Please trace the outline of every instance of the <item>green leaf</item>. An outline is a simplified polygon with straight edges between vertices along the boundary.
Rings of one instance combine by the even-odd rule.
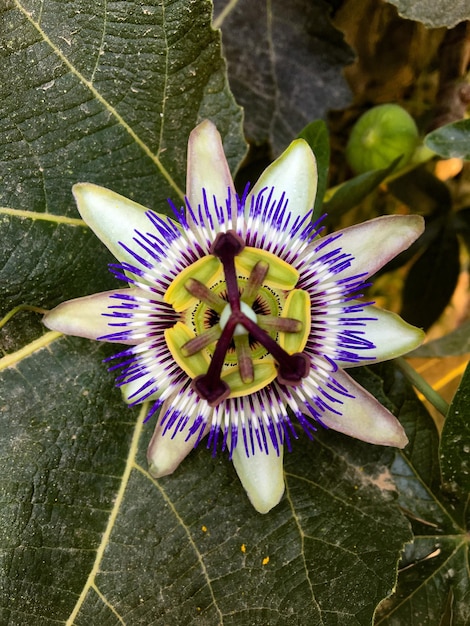
[[[391,593],[395,583],[396,563],[404,543],[410,538],[408,525],[396,507],[396,496],[384,461],[393,459],[393,451],[357,442],[325,430],[314,443],[303,436],[285,460],[287,492],[281,504],[265,517],[253,511],[226,455],[215,458],[202,446],[189,457],[174,475],[155,481],[148,474],[144,453],[154,426],[143,422],[143,414],[124,406],[102,361],[113,349],[89,341],[56,337],[48,332],[31,355],[2,370],[0,401],[5,413],[1,428],[1,535],[3,567],[0,618],[6,624],[32,623],[47,626],[62,622],[79,625],[164,623],[251,624],[370,624],[377,602]]]
[[[470,468],[469,464],[470,458],[470,369],[468,365],[459,387],[453,399],[444,423],[440,447],[440,460],[443,479],[449,483],[449,488],[462,490],[470,493]]]
[[[411,532],[396,505],[396,495],[390,488],[383,450],[324,431],[313,444],[304,436],[286,460],[287,493],[279,507],[265,517],[253,511],[230,462],[222,454],[214,459],[202,445],[171,477],[155,481],[148,475],[145,454],[154,423],[143,424],[144,413],[125,406],[103,361],[114,349],[92,342],[62,337],[42,329],[36,313],[23,310],[2,328],[3,356],[0,360],[0,404],[2,411],[0,446],[0,546],[1,562],[0,622],[12,626],[29,623],[39,626],[109,624],[261,624],[370,624],[376,605],[394,589],[398,557]],[[69,187],[79,180],[103,184],[154,209],[164,210],[167,195],[177,201],[184,192],[186,144],[189,132],[200,119],[208,116],[218,125],[233,170],[246,150],[241,131],[241,111],[229,93],[218,33],[210,28],[211,4],[206,1],[98,3],[86,0],[71,3],[6,0],[1,7],[0,37],[1,203],[0,299],[5,314],[24,304],[51,307],[61,300],[115,286],[106,266],[111,257],[78,218]],[[335,102],[325,73],[318,84],[316,102]],[[339,60],[344,58],[344,45],[339,35],[327,50],[331,61],[337,43]],[[338,81],[341,60],[333,68]]]
[[[440,338],[426,343],[412,352],[412,356],[417,358],[455,356],[464,354],[470,352],[470,322],[469,320],[455,330]]]
[[[388,0],[386,1],[396,6],[400,15],[405,18],[421,22],[428,28],[436,28],[444,26],[450,28],[461,22],[469,19],[470,15],[470,10],[466,0]]]
[[[318,174],[318,179],[317,192],[314,209],[313,220],[317,219],[322,213],[323,202],[325,193],[327,187],[330,153],[328,128],[323,120],[317,120],[309,124],[299,133],[298,137],[303,139],[308,143],[316,157]]]
[[[327,194],[328,200],[323,204],[323,209],[328,215],[330,221],[336,221],[345,213],[357,205],[383,182],[396,166],[400,159],[396,159],[391,165],[386,168],[378,170],[373,170],[357,176],[349,180],[342,184],[333,191],[333,195]]]
[[[426,146],[444,158],[461,158],[466,160],[470,160],[470,119],[464,119],[438,128],[425,136],[424,141]]]
[[[164,210],[167,196],[177,200],[184,194],[186,144],[189,133],[201,118],[211,118],[219,126],[231,166],[235,169],[244,153],[244,143],[241,134],[241,109],[236,105],[228,89],[224,63],[220,53],[220,35],[210,28],[211,4],[208,0],[178,1],[166,6],[156,0],[107,4],[87,0],[71,3],[46,1],[41,4],[7,0],[1,4],[0,95],[2,182],[0,193],[0,206],[77,217],[70,190],[73,183],[87,181],[105,185],[154,209]]]
[[[0,281],[2,297],[0,303],[0,316],[6,314],[10,309],[26,303],[49,308],[58,304],[63,300],[117,287],[118,283],[107,270],[107,264],[116,260],[81,220],[38,213],[23,212],[0,209],[0,237],[2,244],[0,251]]]
[[[299,0],[284,2],[241,0],[234,2],[224,0],[214,0],[214,25],[222,29],[224,50],[228,63],[230,85],[238,101],[245,109],[245,132],[248,139],[255,144],[269,143],[275,154],[280,153],[297,134],[312,120],[326,117],[328,110],[346,107],[350,99],[350,91],[343,75],[343,67],[353,62],[353,53],[344,41],[342,34],[331,25],[329,5],[321,1]]]
[[[412,266],[406,277],[403,293],[403,301],[402,308],[400,313],[405,320],[412,324],[427,330],[440,317],[451,298],[457,283],[460,270],[460,252],[458,239],[454,231],[445,224]]]
[[[409,445],[402,451],[398,451],[391,467],[391,473],[398,490],[398,502],[411,521],[415,540],[405,548],[400,568],[396,593],[382,604],[376,617],[376,626],[392,626],[396,624],[415,626],[422,624],[450,624],[458,626],[468,623],[469,615],[470,587],[468,549],[468,493],[449,493],[441,487],[438,452],[439,438],[434,422],[400,373],[388,364],[373,369],[384,379],[384,389],[387,396],[394,404],[410,440]],[[452,620],[444,621],[451,613]]]
[[[451,213],[452,209],[452,198],[448,186],[427,170],[425,166],[415,168],[411,171],[406,173],[398,178],[389,182],[388,188],[393,195],[409,207],[412,211],[426,216],[430,215],[435,216]]]
[[[137,413],[124,407],[119,395],[112,387],[112,378],[99,361],[108,353],[97,345],[76,340],[54,341],[56,333],[47,333],[36,346],[30,345],[31,357],[18,359],[2,371],[0,398],[2,408],[0,492],[2,496],[0,519],[2,555],[2,590],[0,596],[0,621],[4,624],[32,623],[45,625],[65,621],[78,599],[96,558],[96,553],[117,503],[135,428]]]

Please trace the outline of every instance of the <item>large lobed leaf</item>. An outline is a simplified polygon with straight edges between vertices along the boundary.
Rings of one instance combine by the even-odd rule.
[[[328,110],[346,106],[350,99],[350,92],[342,73],[343,67],[353,61],[353,53],[344,41],[342,34],[332,26],[330,19],[330,7],[322,0],[274,0],[230,2],[226,0],[215,0],[215,24],[222,28],[224,49],[228,62],[230,85],[238,102],[244,106],[246,112],[245,131],[249,141],[269,144],[277,155],[312,119],[325,118]]]
[[[453,399],[444,424],[440,446],[440,456],[443,479],[448,484],[449,488],[455,491],[470,492],[470,421],[469,417],[470,395],[470,368],[468,364],[458,390]]]
[[[400,15],[405,18],[418,21],[422,23],[429,28],[435,28],[444,26],[450,28],[461,22],[469,19],[470,15],[470,9],[467,0],[386,0],[390,3],[396,6]]]
[[[30,623],[46,625],[62,622],[79,625],[100,624],[233,624],[370,624],[377,602],[393,590],[397,555],[410,535],[407,524],[398,511],[380,448],[351,442],[346,437],[324,432],[314,444],[304,437],[286,459],[287,493],[279,507],[265,517],[253,511],[230,463],[222,456],[214,458],[202,447],[190,456],[175,475],[155,482],[147,473],[144,454],[154,424],[143,425],[143,416],[125,406],[100,361],[111,349],[79,339],[56,339],[51,332],[44,337],[45,346],[3,372],[1,402],[3,407],[1,473],[2,582],[0,622],[9,626]]]
[[[229,160],[234,168],[243,153],[243,143],[240,133],[241,114],[227,88],[224,62],[220,55],[219,35],[210,28],[211,3],[206,0],[179,0],[167,4],[151,0],[147,2],[97,2],[90,0],[66,2],[27,0],[7,0],[1,4],[0,91],[0,139],[2,146],[2,183],[0,205],[64,215],[64,206],[69,214],[76,215],[70,192],[71,185],[80,180],[113,186],[114,190],[131,196],[144,205],[161,209],[162,201],[170,195],[176,200],[184,191],[186,142],[190,131],[201,118],[209,117],[216,121],[224,138]]]
[[[0,361],[0,404],[2,411],[0,446],[0,622],[8,626],[67,624],[239,624],[370,624],[377,604],[394,590],[397,558],[410,535],[408,525],[398,510],[386,468],[392,453],[323,431],[313,445],[304,437],[286,459],[287,494],[279,507],[265,517],[251,509],[230,463],[222,456],[213,460],[202,447],[172,476],[155,482],[148,476],[144,455],[154,424],[143,425],[143,415],[124,406],[101,360],[110,354],[110,348],[41,331],[38,324],[11,329],[8,323],[3,336],[6,355]],[[183,194],[187,134],[200,118],[211,117],[219,127],[233,169],[244,154],[240,110],[229,93],[218,35],[210,28],[211,4],[203,0],[98,3],[84,0],[69,2],[5,0],[1,8],[0,138],[2,145],[2,216],[1,299],[5,312],[22,303],[51,307],[61,300],[113,286],[105,268],[110,257],[77,218],[69,186],[81,179],[103,184],[161,211],[164,198]]]
[[[468,439],[468,429],[465,425],[470,417],[469,405],[462,406],[444,438],[450,458],[439,457],[439,437],[433,421],[422,405],[408,389],[399,373],[388,366],[381,366],[378,371],[384,379],[384,387],[388,397],[399,407],[400,417],[411,443],[402,451],[398,451],[391,467],[391,473],[398,490],[398,502],[411,521],[414,535],[413,542],[407,546],[401,564],[396,593],[381,605],[375,626],[396,626],[404,624],[448,624],[454,626],[463,626],[470,621],[470,567],[468,549],[469,509],[469,494],[465,489],[459,490],[455,484],[442,486],[439,461],[460,485],[467,478],[461,473],[466,470],[466,457],[461,446],[454,450],[449,449],[450,441],[458,437],[463,447]]]

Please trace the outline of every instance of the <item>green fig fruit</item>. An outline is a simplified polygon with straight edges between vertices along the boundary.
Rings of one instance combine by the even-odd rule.
[[[403,167],[410,159],[418,143],[418,130],[414,120],[401,106],[394,104],[383,104],[372,108],[360,117],[353,128],[346,149],[346,157],[349,164],[356,174],[360,174],[371,170],[387,168],[396,158],[403,156],[397,167]]]

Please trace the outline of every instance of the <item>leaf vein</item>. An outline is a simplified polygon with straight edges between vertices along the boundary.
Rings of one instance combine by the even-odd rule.
[[[289,476],[298,480],[309,483],[319,490],[329,495],[333,499],[357,511],[360,515],[370,519],[375,520],[374,515],[362,509],[349,500],[340,497],[319,484],[312,481],[303,476],[297,475],[286,471],[286,477]]]
[[[103,558],[105,549],[108,543],[115,523],[123,501],[131,473],[135,466],[135,458],[138,448],[138,443],[143,429],[144,421],[144,417],[148,408],[145,403],[137,420],[129,451],[125,468],[122,477],[121,482],[108,522],[107,526],[103,534],[101,542],[97,549],[95,561],[83,589],[69,618],[66,623],[66,626],[72,626],[87,595],[90,588],[96,589],[95,584],[95,578],[99,570],[101,562]]]
[[[436,576],[439,571],[442,571],[447,568],[452,559],[462,547],[466,548],[465,541],[462,541],[451,553],[440,566],[435,569],[427,578],[423,579],[417,587],[409,594],[404,597],[402,601],[395,605],[391,611],[385,615],[380,620],[376,622],[376,626],[378,626],[386,621],[400,608],[408,602],[420,591],[428,585],[431,580]],[[415,540],[421,538],[415,536]]]
[[[23,7],[19,0],[14,0],[17,7],[39,34],[60,60],[68,69],[92,94],[95,99],[103,105],[108,112],[127,133],[131,138],[151,160],[171,187],[173,188],[180,198],[184,199],[184,194],[165,167],[158,156],[150,148],[139,136],[116,109],[96,88],[71,62],[58,46],[57,47],[37,21],[34,20],[30,12]]]
[[[125,622],[124,620],[121,616],[116,610],[113,605],[109,602],[105,596],[99,589],[95,584],[92,584],[92,588],[101,600],[105,606],[107,606],[110,610],[116,617],[119,621],[119,622],[125,626]]]
[[[100,44],[97,52],[95,64],[90,77],[90,83],[93,84],[95,75],[97,70],[99,66],[100,58],[103,52],[104,48],[104,42],[107,26],[107,0],[104,0],[103,15],[103,25]]]
[[[165,26],[166,20],[166,13],[165,0],[162,0],[162,17],[164,38],[165,46],[164,44],[165,54],[165,62],[164,83],[162,91],[162,103],[160,132],[159,143],[159,147],[158,156],[160,155],[163,149],[163,130],[166,118],[165,114],[167,97],[168,83],[169,57],[168,50],[169,50],[168,43]]]
[[[446,508],[444,504],[434,492],[431,487],[427,485],[413,464],[412,459],[407,456],[403,451],[399,451],[398,455],[402,458],[405,465],[412,473],[416,480],[428,497],[427,502],[434,504],[440,509],[444,517],[450,522],[457,531],[464,533],[466,531],[453,516],[450,508]],[[393,473],[400,478],[408,478],[409,476],[395,472]],[[423,497],[419,500],[425,501]]]
[[[302,558],[303,566],[305,573],[306,579],[308,583],[312,599],[312,603],[318,611],[322,625],[324,623],[321,614],[321,610],[315,595],[312,582],[310,576],[310,574],[305,557],[305,534],[303,530],[299,519],[296,513],[295,507],[290,493],[288,481],[285,481],[286,489],[286,496],[289,503],[294,521],[298,530],[300,541],[300,553]]]
[[[38,350],[48,346],[57,339],[61,337],[62,333],[55,331],[51,331],[46,333],[41,337],[37,339],[15,352],[4,356],[5,357],[0,358],[0,371],[14,366],[23,359],[31,355]]]
[[[217,602],[212,586],[212,582],[201,554],[187,526],[179,514],[170,498],[168,496],[157,480],[156,480],[140,465],[136,464],[135,467],[138,470],[156,486],[156,488],[160,491],[161,495],[174,515],[176,520],[184,530],[190,544],[198,560],[211,596],[213,604],[219,616],[220,620],[219,624],[224,625],[223,614]]]

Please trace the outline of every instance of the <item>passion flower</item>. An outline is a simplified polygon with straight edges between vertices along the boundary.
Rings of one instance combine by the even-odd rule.
[[[403,447],[408,440],[398,420],[341,369],[399,356],[421,343],[422,332],[389,313],[357,300],[368,277],[411,244],[422,231],[422,219],[416,216],[387,216],[320,238],[321,223],[311,223],[317,177],[315,157],[306,142],[298,139],[264,172],[256,185],[241,196],[236,195],[219,134],[211,122],[203,122],[190,135],[188,150],[187,197],[184,211],[172,206],[174,217],[157,214],[111,191],[86,182],[74,186],[74,193],[81,216],[120,261],[111,269],[128,287],[63,303],[44,317],[47,328],[94,339],[127,344],[111,361],[111,369],[120,371],[116,380],[129,404],[150,403],[149,419],[159,411],[156,428],[148,449],[149,471],[157,478],[170,473],[205,436],[211,450],[226,449],[256,510],[265,513],[278,503],[284,491],[282,452],[297,435],[296,421],[310,437],[318,427],[328,427],[372,443]]]

